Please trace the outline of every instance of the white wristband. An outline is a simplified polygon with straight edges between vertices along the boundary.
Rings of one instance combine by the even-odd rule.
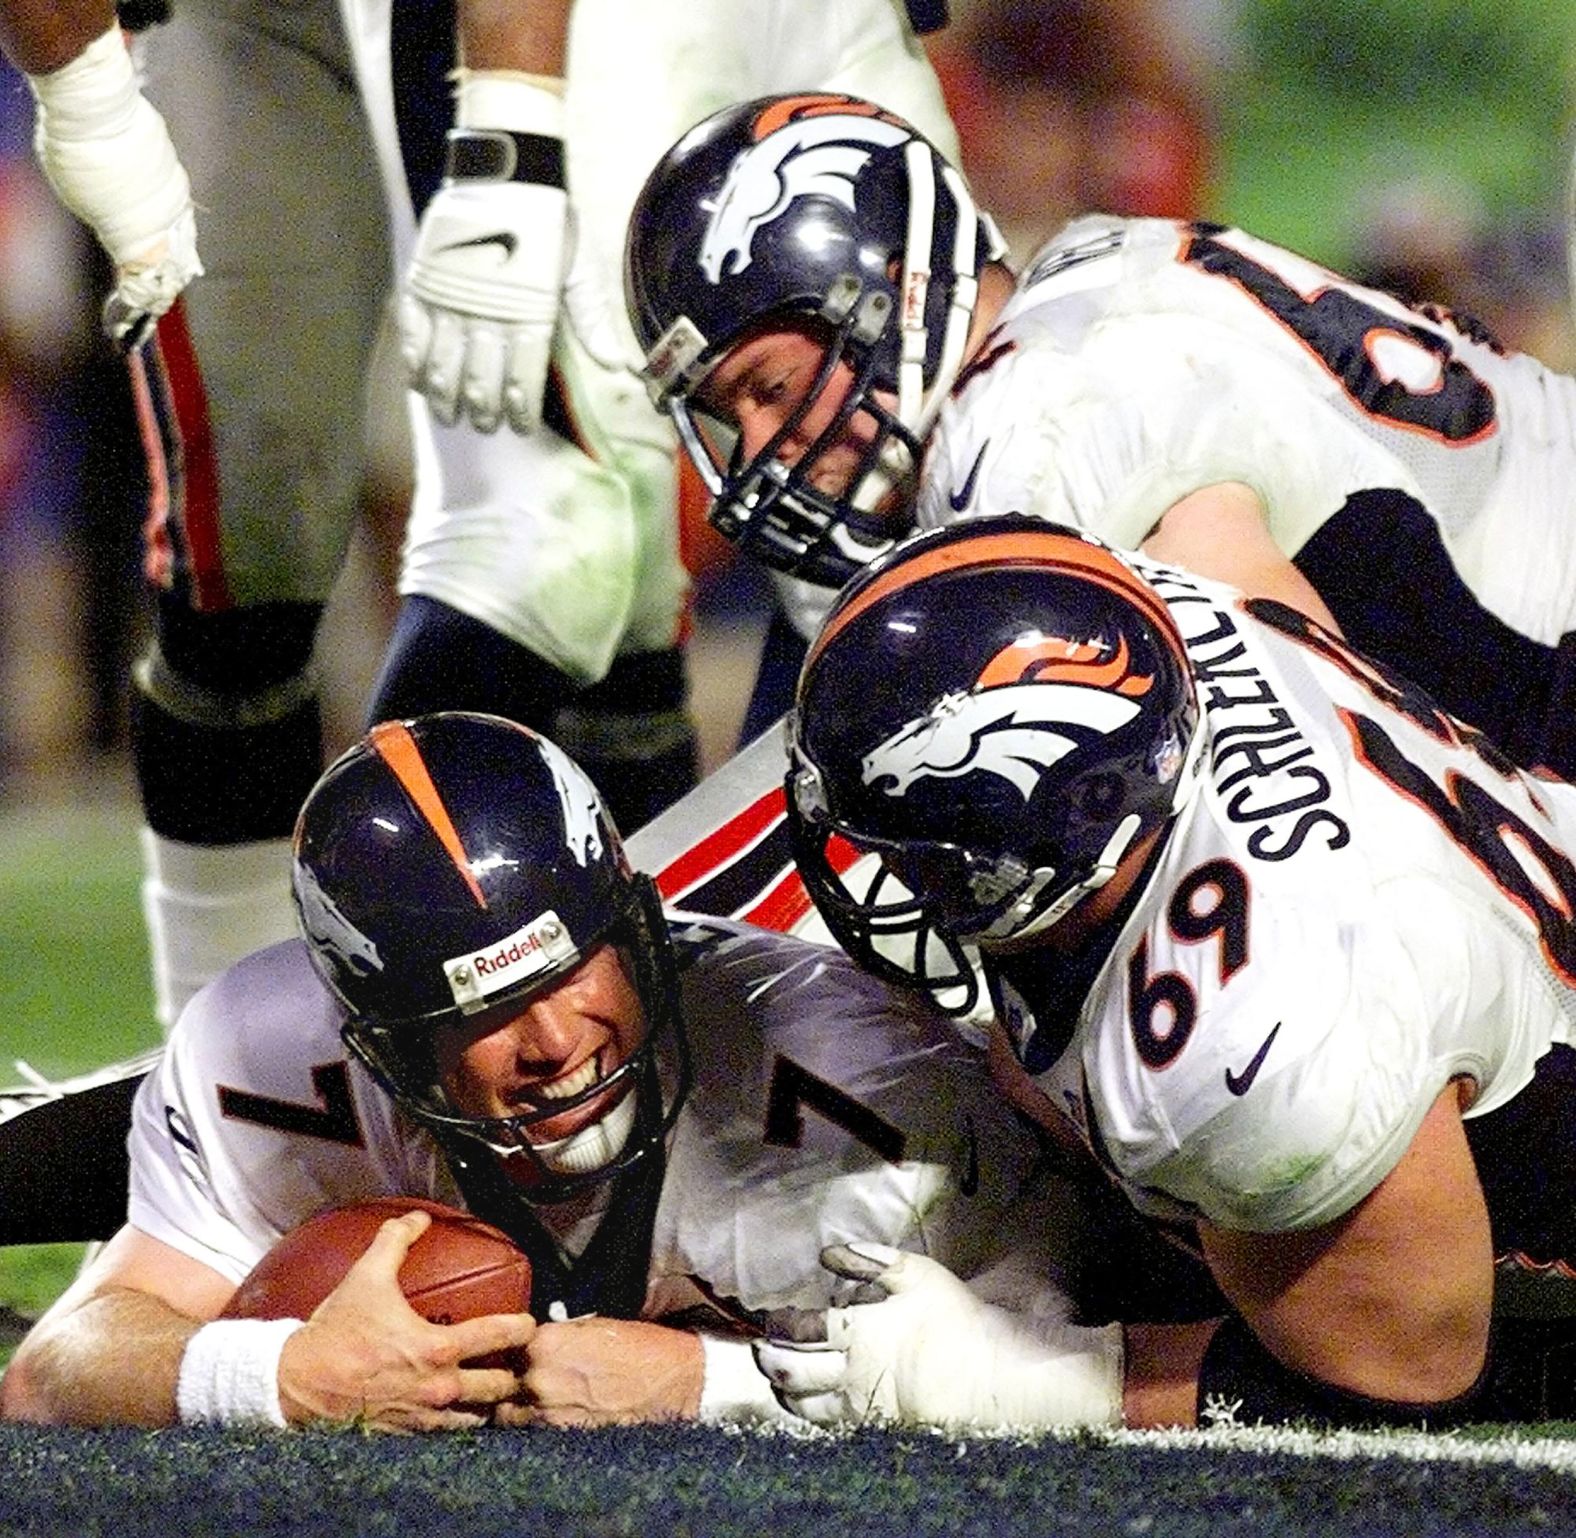
[[[565,106],[560,83],[518,72],[490,70],[461,70],[456,73],[456,125],[465,128],[500,129],[518,133],[530,133],[562,139],[565,135]]]
[[[303,1320],[217,1320],[202,1326],[189,1340],[180,1365],[176,1395],[178,1415],[182,1423],[263,1424],[281,1427],[288,1425],[280,1407],[278,1391],[278,1364],[285,1342],[302,1326]]]
[[[769,1381],[757,1366],[752,1345],[749,1341],[703,1334],[704,1374],[698,1418],[704,1424],[752,1422],[773,1422],[802,1425],[801,1419],[779,1404]]]

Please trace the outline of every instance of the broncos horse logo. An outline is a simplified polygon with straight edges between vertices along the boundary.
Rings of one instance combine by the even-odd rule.
[[[854,210],[854,183],[876,150],[896,146],[915,136],[911,125],[855,99],[837,96],[806,96],[775,103],[755,123],[756,143],[738,155],[715,199],[704,205],[712,215],[701,250],[700,267],[714,285],[750,266],[754,235],[782,215],[797,197],[818,194]]]
[[[864,783],[901,798],[915,782],[928,778],[959,778],[977,771],[994,774],[1010,782],[1029,802],[1046,769],[1091,740],[1112,733],[1129,723],[1142,709],[1137,700],[1154,686],[1154,678],[1132,674],[1126,638],[1115,647],[1032,635],[1003,648],[983,668],[972,691],[946,694],[920,719],[912,721],[887,738],[861,761]]]
[[[336,955],[346,970],[360,978],[382,970],[384,965],[375,943],[352,923],[324,890],[310,869],[298,866],[297,892],[302,923],[308,939],[320,948]]]

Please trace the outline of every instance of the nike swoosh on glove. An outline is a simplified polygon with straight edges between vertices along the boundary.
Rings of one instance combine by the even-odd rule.
[[[757,1362],[785,1407],[821,1426],[875,1423],[933,1426],[950,1430],[1018,1430],[1122,1424],[1123,1344],[1120,1325],[1091,1328],[1032,1318],[978,1299],[961,1279],[930,1258],[874,1243],[856,1242],[823,1250],[822,1265],[870,1299],[825,1310],[819,1339],[790,1339],[786,1333],[755,1343]],[[792,1333],[806,1334],[802,1317]]]
[[[563,175],[563,102],[552,92],[501,72],[472,71],[461,79],[458,126],[450,132],[446,179],[422,214],[399,308],[402,351],[411,387],[425,396],[436,419],[447,426],[465,420],[478,431],[494,432],[502,420],[522,435],[538,429],[566,259],[568,214]]]

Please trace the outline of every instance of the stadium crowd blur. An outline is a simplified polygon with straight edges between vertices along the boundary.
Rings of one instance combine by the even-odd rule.
[[[1471,312],[1509,342],[1560,368],[1574,367],[1561,210],[1555,191],[1511,213],[1458,170],[1396,157],[1346,198],[1341,244],[1322,250],[1224,191],[1232,164],[1252,157],[1261,68],[1279,33],[1340,37],[1341,18],[1367,18],[1368,34],[1352,39],[1358,53],[1393,46],[1396,7],[1323,0],[1312,29],[1282,0],[950,0],[950,24],[927,41],[956,123],[970,180],[1020,261],[1066,217],[1090,209],[1232,220],[1407,295]],[[30,158],[31,100],[17,77],[0,74],[0,806],[82,764],[130,784],[125,752],[127,677],[147,624],[137,545],[144,491],[123,366],[98,335],[95,310],[108,281],[94,242],[55,203]],[[397,390],[390,378],[371,396],[378,507],[319,643],[328,682],[330,747],[354,736],[392,610],[388,595],[401,519]],[[769,597],[766,583],[703,526],[699,505],[688,512],[697,591],[691,653],[695,705],[708,766],[729,751],[748,690]],[[1557,59],[1558,123],[1570,121],[1570,68],[1557,48],[1537,56]],[[1342,106],[1307,133],[1339,139]],[[1427,3],[1416,14],[1437,12],[1459,31],[1461,9]],[[1544,149],[1563,166],[1566,136]],[[1520,14],[1512,3],[1497,26],[1514,27]]]

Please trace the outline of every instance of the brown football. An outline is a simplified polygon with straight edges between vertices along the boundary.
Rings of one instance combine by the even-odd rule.
[[[412,1245],[399,1274],[400,1287],[415,1311],[430,1321],[448,1324],[488,1314],[530,1311],[532,1272],[528,1258],[503,1232],[460,1210],[417,1197],[382,1197],[321,1212],[281,1238],[242,1281],[223,1312],[224,1318],[308,1318],[371,1243],[383,1221],[418,1208],[432,1214],[432,1224]]]

